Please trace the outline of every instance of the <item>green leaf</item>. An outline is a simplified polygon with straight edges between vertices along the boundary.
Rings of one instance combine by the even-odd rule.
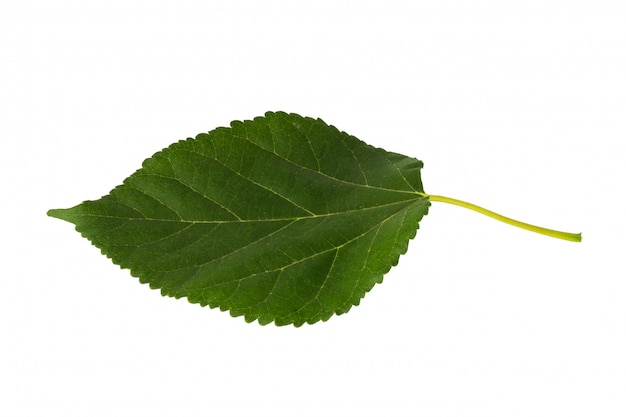
[[[424,193],[420,177],[421,161],[373,147],[319,120],[278,112],[244,122],[233,121],[230,128],[222,128],[174,144],[144,161],[143,166],[107,195],[96,201],[86,201],[72,208],[49,210],[48,215],[74,223],[77,230],[117,264],[163,294],[230,311],[231,315],[266,324],[274,321],[277,325],[314,323],[348,311],[397,263],[400,255],[405,252],[432,200],[463,207],[517,227],[564,240],[581,242],[581,235],[539,227],[511,219],[471,203],[452,198]]]
[[[117,264],[163,294],[230,311],[231,315],[266,324],[274,321],[277,325],[314,323],[348,311],[395,265],[406,250],[430,204],[420,179],[421,161],[375,148],[319,120],[279,112],[242,122],[232,122],[230,128],[220,128],[174,144],[144,161],[143,166],[107,195],[96,201],[86,201],[72,208],[51,210],[47,214],[75,224],[77,230]]]

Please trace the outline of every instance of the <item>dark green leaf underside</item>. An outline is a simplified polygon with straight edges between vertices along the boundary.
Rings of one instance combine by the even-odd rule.
[[[233,316],[244,315],[247,321],[257,320],[262,324],[274,322],[278,325],[312,323],[349,311],[394,266],[405,251],[430,203],[424,195],[420,177],[421,161],[375,148],[319,120],[278,112],[222,128],[174,144],[144,161],[143,166],[107,195],[96,201],[88,201],[69,209],[50,210],[48,215],[75,223],[76,229],[116,263],[163,294],[230,311]]]

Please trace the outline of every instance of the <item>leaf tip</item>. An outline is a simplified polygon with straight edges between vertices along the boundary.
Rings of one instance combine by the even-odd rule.
[[[62,214],[60,213],[64,210],[62,209],[51,209],[46,212],[47,216],[55,218],[61,218]]]
[[[70,222],[72,222],[71,215],[71,209],[51,209],[46,212],[47,216],[51,217]]]

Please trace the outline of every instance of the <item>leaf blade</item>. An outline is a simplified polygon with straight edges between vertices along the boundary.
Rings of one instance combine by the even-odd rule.
[[[420,177],[421,161],[375,148],[319,120],[278,112],[242,122],[173,144],[145,161],[140,169],[100,200],[84,202],[70,209],[48,211],[48,215],[75,223],[77,230],[116,263],[163,294],[230,311],[233,316],[243,315],[249,322],[301,325],[327,319],[333,315],[347,313],[395,264],[406,249],[430,203],[424,196]]]

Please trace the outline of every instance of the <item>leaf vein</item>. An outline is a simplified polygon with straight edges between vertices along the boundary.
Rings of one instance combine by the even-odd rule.
[[[406,216],[406,207],[405,207],[385,218],[375,225],[356,236],[339,245],[330,248],[296,260],[290,263],[273,269],[261,271],[260,272],[216,284],[213,286],[226,285],[235,282],[253,278],[259,275],[271,272],[275,272],[280,270],[284,270],[298,264],[309,260],[332,251],[336,251],[361,238],[377,228],[380,229],[381,226],[400,213],[404,211]],[[284,227],[285,228],[293,224],[293,222]],[[205,264],[196,266],[204,266]],[[275,232],[277,232],[282,229],[280,229]],[[228,254],[224,255],[228,257]]]
[[[413,198],[374,206],[328,213],[309,215],[311,216],[303,216],[276,218],[258,219],[226,220],[186,220],[182,219],[178,220],[170,219],[148,218],[131,218],[118,216],[95,214],[77,214],[74,216],[87,217],[96,217],[116,219],[127,220],[148,221],[184,223],[201,224],[218,224],[241,223],[268,222],[277,222],[303,220],[306,219],[338,216],[366,210],[373,210],[399,204],[409,204],[427,198],[416,194]]]
[[[246,137],[235,136],[246,141],[265,152],[268,152],[285,161],[295,166],[300,169],[310,171],[318,174],[334,181],[340,182],[354,186],[387,191],[398,193],[410,193],[407,191],[375,186],[368,185],[342,179],[334,177],[322,171],[316,171],[309,168],[303,166],[279,154],[274,151],[269,150],[252,141]],[[393,164],[395,168],[395,164]],[[411,187],[413,190],[415,189]]]
[[[145,195],[153,199],[163,206],[164,207],[172,212],[178,217],[180,221],[184,221],[181,215],[172,207],[165,203],[160,199],[155,196],[150,194],[146,191],[139,188],[135,185],[129,182],[125,182],[129,187],[134,189],[140,193]],[[145,175],[151,175],[149,174],[142,174]]]
[[[174,177],[171,177],[159,174],[151,173],[144,173],[143,176],[153,176],[159,178],[163,178],[173,180],[195,193],[199,195],[208,201],[218,206],[226,211],[240,221],[243,219],[239,216],[227,207],[197,190],[188,184],[187,184],[178,178]]]
[[[252,179],[241,174],[241,173],[229,166],[224,162],[220,160],[196,151],[189,151],[187,152],[191,152],[218,163],[228,170],[236,175],[261,188],[281,198],[296,207],[312,215],[316,215],[314,213],[304,207],[301,206],[285,196],[270,188],[253,180]]]

